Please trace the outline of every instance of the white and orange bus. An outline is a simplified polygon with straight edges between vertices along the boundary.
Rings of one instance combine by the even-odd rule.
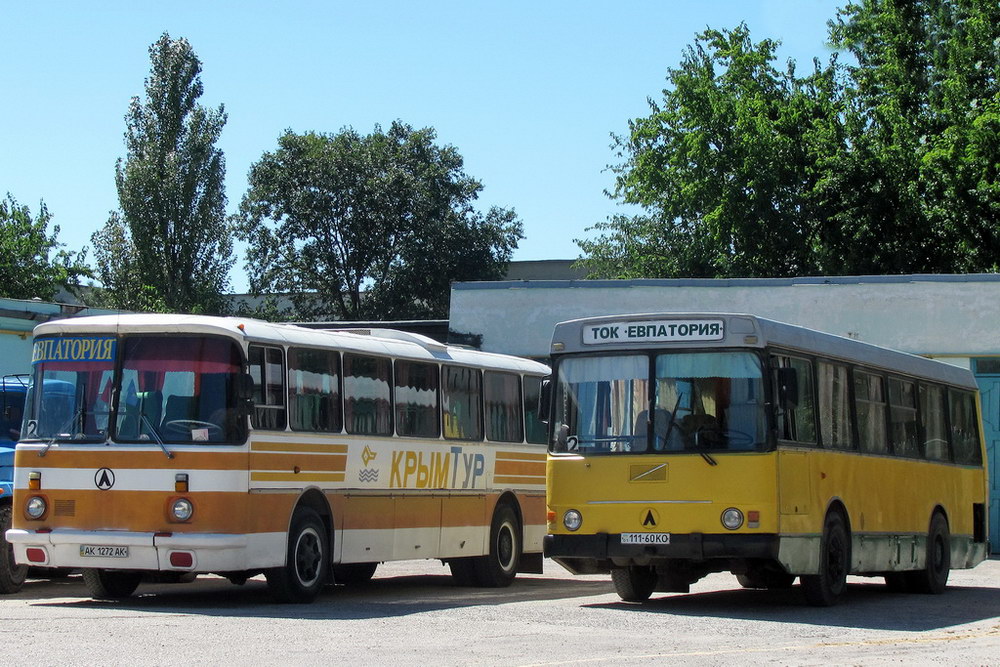
[[[730,571],[748,588],[783,588],[798,580],[811,604],[832,605],[844,594],[848,574],[884,577],[890,589],[940,594],[945,589],[950,569],[974,567],[988,555],[987,474],[975,379],[966,369],[751,315],[704,313],[659,313],[588,318],[557,324],[552,341],[553,382],[545,554],[578,574],[610,573],[622,599],[642,602],[655,591],[687,592],[689,585],[711,572]]]
[[[7,534],[20,564],[81,569],[94,597],[128,597],[146,575],[183,581],[199,573],[218,573],[237,583],[262,572],[277,600],[310,601],[327,582],[348,583],[370,579],[380,561],[440,558],[460,583],[484,586],[507,586],[518,571],[540,572],[544,517],[545,426],[537,418],[539,387],[548,367],[529,360],[446,346],[419,335],[395,331],[331,332],[245,319],[176,315],[119,315],[46,322],[35,329],[32,384],[16,454],[14,526]]]

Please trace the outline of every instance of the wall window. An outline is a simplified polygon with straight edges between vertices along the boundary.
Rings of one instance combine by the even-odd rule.
[[[541,389],[542,378],[534,376],[524,376],[523,381],[524,409],[525,421],[525,432],[527,442],[535,444],[545,444],[547,440],[547,424],[540,420],[545,415],[540,415],[538,403]],[[543,406],[544,411],[549,406]]]
[[[917,458],[921,456],[918,441],[917,397],[915,383],[895,378],[889,378],[890,429],[893,450],[896,455]]]
[[[394,365],[395,385],[395,405],[396,431],[399,435],[406,436],[437,438],[440,434],[438,387],[439,381],[438,366],[434,364],[397,360]]]
[[[835,449],[853,449],[849,396],[848,371],[846,366],[820,361],[817,368],[818,374],[818,391],[821,435],[824,448]]]
[[[856,371],[854,375],[855,405],[861,451],[881,454],[888,453],[888,448],[886,428],[886,403],[882,377],[863,372]]]
[[[285,379],[282,349],[274,347],[250,346],[248,351],[249,355],[249,370],[254,382],[253,400],[255,408],[252,417],[252,423],[255,428],[270,430],[284,430],[286,425],[285,404]]]
[[[520,387],[520,378],[517,374],[486,371],[484,375],[484,411],[486,427],[486,436],[488,440],[502,442],[524,442],[523,426],[522,401]]]
[[[920,411],[920,419],[924,441],[923,446],[923,453],[926,458],[932,460],[945,461],[950,459],[945,406],[945,392],[943,388],[938,386],[921,384],[919,389]]]
[[[290,427],[294,430],[324,432],[340,432],[342,428],[342,415],[340,399],[340,359],[336,352],[314,349],[293,349],[288,349],[289,419]]]
[[[368,435],[392,435],[391,386],[391,364],[390,359],[365,355],[345,353],[343,358],[344,370],[344,414],[345,428],[348,433]]]
[[[970,392],[951,390],[949,394],[951,438],[954,454],[954,460],[958,463],[970,465],[978,465],[982,463],[977,415],[975,407],[975,395]]]
[[[815,405],[812,366],[808,360],[781,356],[777,356],[772,358],[778,368],[792,368],[795,372],[798,396],[796,402],[785,401],[784,403],[780,400],[782,392],[776,379],[776,391],[775,403],[778,407],[777,427],[779,439],[788,440],[810,444],[816,444]],[[780,374],[776,372],[775,378]]]
[[[481,440],[483,435],[481,413],[482,382],[480,371],[476,369],[445,365],[442,369],[443,381],[443,416],[445,437],[450,439],[471,440]]]

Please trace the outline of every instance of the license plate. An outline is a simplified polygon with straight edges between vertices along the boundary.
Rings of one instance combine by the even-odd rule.
[[[670,544],[670,533],[625,533],[620,536],[620,544]]]
[[[129,558],[129,546],[123,546],[87,545],[80,545],[80,557],[124,558]]]

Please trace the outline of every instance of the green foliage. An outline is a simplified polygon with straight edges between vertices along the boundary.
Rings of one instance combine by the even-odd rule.
[[[63,245],[57,241],[60,226],[54,226],[52,234],[48,235],[48,227],[51,217],[44,203],[40,204],[37,216],[33,217],[27,206],[20,206],[13,196],[8,193],[6,199],[0,201],[0,296],[8,298],[52,300],[61,286],[71,289],[79,285],[79,278],[90,275],[85,262],[85,250],[79,254],[62,250]]]
[[[378,127],[365,137],[348,128],[334,134],[285,132],[279,139],[277,151],[266,153],[250,170],[250,186],[240,206],[240,235],[249,242],[247,265],[252,293],[283,292],[291,295],[297,319],[402,319],[446,316],[451,280],[487,280],[501,277],[521,235],[521,226],[512,210],[493,208],[483,215],[472,207],[483,185],[463,172],[463,159],[454,147],[435,145],[435,132],[429,128],[417,130],[395,121],[386,133]]]
[[[208,110],[196,102],[203,93],[200,61],[185,39],[172,40],[166,33],[150,47],[151,73],[145,83],[146,99],[133,98],[126,119],[126,160],[116,163],[116,180],[121,211],[112,213],[104,228],[93,235],[97,275],[105,289],[97,293],[101,304],[126,309],[218,313],[225,308],[221,296],[228,288],[228,272],[233,263],[232,230],[226,218],[224,186],[225,164],[222,152],[215,145],[227,120],[223,106]]]
[[[1000,4],[978,0],[871,0],[848,4],[830,24],[831,44],[850,56],[842,66],[834,56],[825,67],[816,62],[808,76],[797,77],[793,62],[782,72],[774,68],[774,42],[753,43],[745,25],[730,31],[707,30],[686,51],[680,68],[669,70],[662,103],[650,102],[651,116],[631,121],[628,135],[617,138],[616,199],[645,209],[639,216],[616,216],[596,226],[599,238],[581,241],[585,263],[594,277],[749,276],[994,271],[1000,246],[1000,138]]]

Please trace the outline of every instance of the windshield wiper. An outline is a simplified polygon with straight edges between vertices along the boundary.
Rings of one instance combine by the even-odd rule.
[[[55,432],[38,454],[39,457],[44,457],[47,452],[60,436],[65,431],[71,427],[73,423],[83,415],[83,408],[80,408],[58,429]],[[72,433],[68,433],[69,436],[72,437]]]
[[[169,460],[175,457],[167,448],[146,415],[142,414],[140,417],[142,421],[145,425],[155,441],[167,457]]]

